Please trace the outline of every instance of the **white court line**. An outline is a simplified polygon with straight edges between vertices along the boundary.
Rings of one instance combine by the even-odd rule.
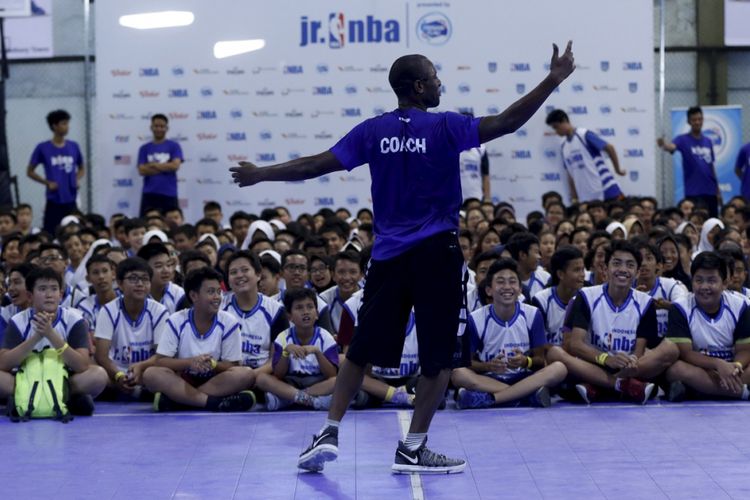
[[[413,500],[424,500],[424,493],[422,487],[421,476],[418,474],[409,474],[410,478],[412,497]],[[398,417],[402,439],[403,441],[406,437],[411,421],[411,411],[400,410],[397,415]]]

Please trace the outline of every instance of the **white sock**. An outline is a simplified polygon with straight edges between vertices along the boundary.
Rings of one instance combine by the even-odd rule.
[[[328,418],[327,418],[325,423],[324,425],[319,432],[318,435],[322,434],[325,430],[331,427],[335,428],[337,430],[339,429],[340,421],[335,420]]]
[[[750,389],[749,389],[747,384],[746,383],[743,387],[741,395],[741,399],[745,400],[749,400],[750,398]]]
[[[621,382],[624,380],[621,378],[616,378],[614,386],[614,389],[619,392],[621,392]]]
[[[403,442],[406,447],[411,451],[416,451],[420,447],[421,447],[427,437],[427,433],[414,433],[408,432]]]

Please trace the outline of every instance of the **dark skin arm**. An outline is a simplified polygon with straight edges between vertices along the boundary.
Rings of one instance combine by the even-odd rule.
[[[261,182],[274,181],[296,181],[314,178],[345,169],[339,161],[331,151],[326,151],[319,154],[300,158],[268,167],[260,168],[249,162],[240,162],[240,166],[230,168],[234,182],[241,187],[250,186]]]

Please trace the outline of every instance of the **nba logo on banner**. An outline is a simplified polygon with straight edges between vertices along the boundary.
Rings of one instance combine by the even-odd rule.
[[[497,62],[492,61],[494,62],[488,62],[488,71],[491,73],[495,73],[497,70]]]
[[[639,178],[639,172],[634,170],[631,170],[629,173],[629,177],[632,182],[637,182]]]
[[[606,72],[609,70],[610,65],[609,61],[601,61],[600,63],[600,67],[601,71]]]
[[[525,84],[519,83],[521,84],[516,84],[516,90],[518,94],[524,94],[525,92]]]
[[[636,82],[629,82],[628,87],[630,93],[636,93],[638,90],[638,83]]]

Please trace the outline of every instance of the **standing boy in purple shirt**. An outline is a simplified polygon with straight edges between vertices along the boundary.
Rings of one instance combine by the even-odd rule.
[[[151,130],[153,134],[153,141],[141,146],[138,155],[138,173],[144,177],[140,214],[142,218],[146,211],[153,208],[160,209],[163,213],[170,209],[179,208],[177,193],[177,178],[176,173],[184,159],[180,145],[176,142],[165,138],[168,130],[168,118],[162,114],[154,114],[151,119]]]
[[[740,194],[747,200],[750,200],[750,143],[743,146],[739,151],[735,166],[735,173],[741,182]]]
[[[683,163],[683,173],[685,193],[685,197],[705,205],[712,217],[718,217],[718,208],[723,203],[715,169],[715,157],[711,140],[702,134],[703,116],[701,107],[694,106],[689,108],[687,112],[687,121],[690,126],[691,132],[677,136],[672,142],[667,142],[661,137],[657,139],[657,145],[663,150],[670,153],[677,151],[681,152]]]
[[[46,202],[43,223],[44,230],[51,234],[55,234],[56,228],[62,219],[77,209],[76,199],[78,186],[85,173],[83,156],[77,142],[64,139],[69,131],[70,114],[64,110],[56,110],[49,113],[46,118],[48,125],[53,133],[53,139],[38,144],[33,151],[27,170],[27,177],[46,186]],[[40,163],[44,165],[44,178],[35,172]]]
[[[459,162],[460,152],[516,130],[530,118],[553,91],[574,69],[570,42],[561,58],[555,45],[548,76],[533,90],[499,115],[475,118],[453,113],[428,113],[427,109],[439,106],[441,82],[432,63],[421,54],[399,57],[390,68],[389,82],[398,99],[398,109],[365,121],[354,128],[329,151],[264,168],[245,162],[231,169],[234,180],[242,187],[265,181],[303,180],[368,163],[371,172],[375,241],[359,316],[359,326],[337,376],[333,399],[326,423],[300,457],[297,466],[308,471],[321,471],[326,461],[335,460],[338,452],[338,426],[353,396],[359,391],[367,363],[385,367],[399,366],[410,310],[414,306],[417,328],[421,372],[415,409],[407,438],[398,444],[392,468],[393,472],[440,473],[462,472],[466,462],[434,453],[426,447],[426,434],[435,411],[442,400],[456,357],[468,364],[469,347],[466,335],[457,340],[466,322],[464,259],[458,242],[459,210],[462,201]]]

